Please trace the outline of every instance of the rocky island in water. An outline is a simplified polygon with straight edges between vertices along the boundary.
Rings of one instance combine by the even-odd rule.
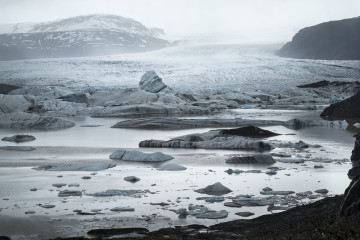
[[[355,55],[319,55],[308,57],[297,42],[300,38],[324,36],[334,22],[299,31],[292,41],[284,46],[278,44],[258,45],[217,43],[197,44],[164,40],[160,29],[148,28],[133,20],[111,15],[92,15],[27,26],[20,25],[10,33],[0,34],[0,121],[0,239],[97,239],[129,237],[159,239],[163,238],[178,239],[330,239],[359,239],[360,115],[360,62]],[[344,31],[354,25],[360,26],[357,18],[336,22],[345,25]],[[98,56],[101,45],[105,45],[105,55],[116,47],[118,55]],[[56,54],[49,50],[55,46],[42,47],[50,43],[56,45]],[[354,39],[355,52],[359,49],[360,43]]]

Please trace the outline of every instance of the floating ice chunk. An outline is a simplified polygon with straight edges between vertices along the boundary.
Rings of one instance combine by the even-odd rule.
[[[33,96],[13,95],[6,95],[0,94],[0,115],[18,111],[21,112],[26,111],[32,106],[34,101],[34,97]]]
[[[29,135],[16,135],[9,137],[5,137],[0,140],[5,141],[15,142],[17,143],[24,142],[33,141],[37,139],[33,136]]]
[[[344,121],[336,121],[318,120],[308,120],[296,119],[292,119],[287,121],[286,121],[284,125],[287,126],[289,126],[297,128],[301,128],[315,126],[322,126],[331,127],[342,128],[346,129],[348,126],[348,125],[347,121],[343,120]]]
[[[313,194],[311,191],[306,191],[304,192],[299,192],[295,194],[298,196],[307,196]]]
[[[317,193],[323,194],[327,194],[329,191],[326,189],[319,189],[314,191]]]
[[[140,80],[139,85],[140,89],[150,92],[155,93],[157,93],[166,88],[167,86],[163,83],[161,78],[152,70],[153,71],[147,71],[141,78],[141,82]]]
[[[60,129],[72,127],[76,124],[72,122],[67,120],[58,118],[41,116],[40,115],[21,112],[14,112],[6,114],[0,114],[0,127],[8,128],[31,129]]]
[[[278,162],[287,163],[304,163],[304,159],[282,159],[277,161],[280,161]]]
[[[51,185],[54,187],[60,188],[67,185],[66,183],[65,183],[56,183]]]
[[[188,208],[190,210],[199,210],[204,211],[204,212],[209,210],[208,208],[203,205],[194,205],[190,204]]]
[[[45,204],[40,206],[43,208],[48,208],[46,209],[50,208],[54,208],[56,206],[54,205],[49,204]]]
[[[257,169],[253,170],[248,170],[244,173],[262,173],[262,171],[260,170],[255,170]]]
[[[81,191],[65,190],[64,191],[60,191],[58,194],[58,197],[62,197],[77,196],[82,196],[82,192]]]
[[[213,184],[201,189],[195,190],[195,192],[207,194],[216,195],[221,195],[226,194],[232,192],[230,189],[224,186],[219,182],[218,182],[214,184]]]
[[[243,206],[238,204],[237,204],[233,202],[226,202],[225,201],[224,206],[234,208],[240,208]]]
[[[123,179],[126,181],[135,183],[134,182],[140,181],[140,178],[133,176],[128,176]]]
[[[160,152],[150,153],[145,153],[135,150],[118,150],[116,151],[110,155],[110,159],[117,159],[127,161],[147,162],[158,162],[165,161],[173,159],[173,156],[165,154]]]
[[[226,198],[217,196],[215,197],[209,197],[204,200],[207,202],[213,203],[216,202],[221,202],[225,200],[225,199]]]
[[[278,173],[276,171],[271,170],[264,172],[268,175],[275,175]]]
[[[179,214],[180,217],[186,217],[188,214],[188,210],[187,212],[186,208],[181,208],[177,210],[176,209],[176,214]]]
[[[160,166],[158,169],[158,170],[163,171],[182,171],[187,169],[187,168],[178,164],[167,164]]]
[[[228,212],[226,210],[222,210],[218,212],[209,212],[201,214],[196,215],[196,218],[203,219],[217,219],[226,218],[228,216]]]
[[[275,206],[274,204],[270,204],[267,209],[267,210],[271,212],[274,211],[279,211],[279,210],[281,211],[290,209],[290,207],[286,206]]]
[[[265,195],[288,195],[293,194],[296,192],[292,191],[261,191],[260,194]]]
[[[120,196],[127,196],[136,197],[146,192],[139,190],[122,190],[114,189],[110,189],[103,192],[98,192],[91,194],[87,194],[90,196],[99,197],[103,197]]]
[[[226,163],[246,163],[246,164],[250,163],[254,164],[257,163],[261,164],[266,163],[273,163],[277,162],[269,155],[265,154],[253,154],[253,155],[235,156],[226,159]]]
[[[279,143],[277,146],[280,148],[292,148],[301,149],[313,147],[311,148],[317,148],[321,147],[321,145],[315,144],[309,144],[304,142],[300,140],[299,142],[295,143],[290,142],[284,143]]]
[[[237,198],[249,198],[253,197],[253,195],[247,194],[240,194],[235,197]]]
[[[245,172],[243,170],[237,169],[232,169],[230,168],[227,170],[224,171],[229,174],[234,174],[232,173],[236,174],[239,174]]]
[[[81,185],[76,183],[72,183],[67,185],[69,186],[67,187],[78,187]]]
[[[49,165],[32,168],[35,170],[56,171],[99,171],[114,167],[116,166],[116,164],[108,163],[102,163],[88,164],[84,164],[78,163],[80,164],[74,164],[63,166],[57,166]]]
[[[271,156],[280,157],[291,157],[291,154],[283,153],[271,153]]]
[[[93,218],[83,219],[79,221],[83,222],[97,222],[101,220],[101,219],[95,217]]]
[[[250,212],[238,212],[236,213],[235,214],[242,217],[248,217],[254,215],[254,213]]]
[[[269,200],[261,198],[256,198],[252,197],[254,198],[237,198],[232,200],[234,203],[240,206],[264,206],[272,204],[276,201],[272,200]]]
[[[113,207],[115,208],[111,208],[110,211],[119,212],[131,212],[135,211],[135,209],[130,207]]]
[[[0,150],[18,151],[32,151],[36,149],[35,147],[27,146],[3,146],[5,147],[0,147]]]

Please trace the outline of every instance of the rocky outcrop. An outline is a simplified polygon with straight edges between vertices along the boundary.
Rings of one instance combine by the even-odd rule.
[[[360,118],[360,90],[358,93],[351,97],[342,101],[332,104],[328,107],[324,109],[320,116],[323,117],[333,118],[337,119],[356,118]]]
[[[162,79],[154,72],[156,71],[147,71],[141,78],[141,82],[140,80],[139,85],[140,89],[153,93],[157,93],[161,91],[167,87],[162,81]]]
[[[349,170],[348,175],[352,180],[348,187],[345,191],[344,196],[344,200],[341,207],[340,212],[340,216],[350,217],[353,216],[360,216],[360,134],[355,135],[356,139],[354,149],[352,152],[351,160],[352,164],[352,169]]]
[[[348,174],[350,178],[359,177],[360,177],[360,170],[356,170],[356,169],[360,169],[360,133],[357,134],[353,136],[356,138],[356,139],[354,148],[352,152],[351,160],[353,168],[350,170]]]
[[[351,60],[360,59],[360,17],[334,21],[319,24],[315,26],[309,27],[302,29],[293,37],[292,41],[284,45],[278,52],[279,56],[292,58],[323,59]]]

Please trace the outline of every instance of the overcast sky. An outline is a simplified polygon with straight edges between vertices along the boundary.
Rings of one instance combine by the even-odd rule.
[[[182,35],[225,36],[236,35],[245,39],[261,41],[287,41],[301,28],[327,21],[360,16],[360,0],[0,0],[0,23],[31,22],[48,21],[80,15],[103,13],[114,14],[135,19],[147,26],[159,27],[164,29],[168,35]]]

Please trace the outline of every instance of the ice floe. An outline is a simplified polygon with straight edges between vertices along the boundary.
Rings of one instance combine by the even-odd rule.
[[[117,150],[108,157],[111,159],[121,160],[125,161],[146,162],[158,162],[167,161],[172,159],[175,157],[160,152],[150,153],[146,153],[135,150]]]

